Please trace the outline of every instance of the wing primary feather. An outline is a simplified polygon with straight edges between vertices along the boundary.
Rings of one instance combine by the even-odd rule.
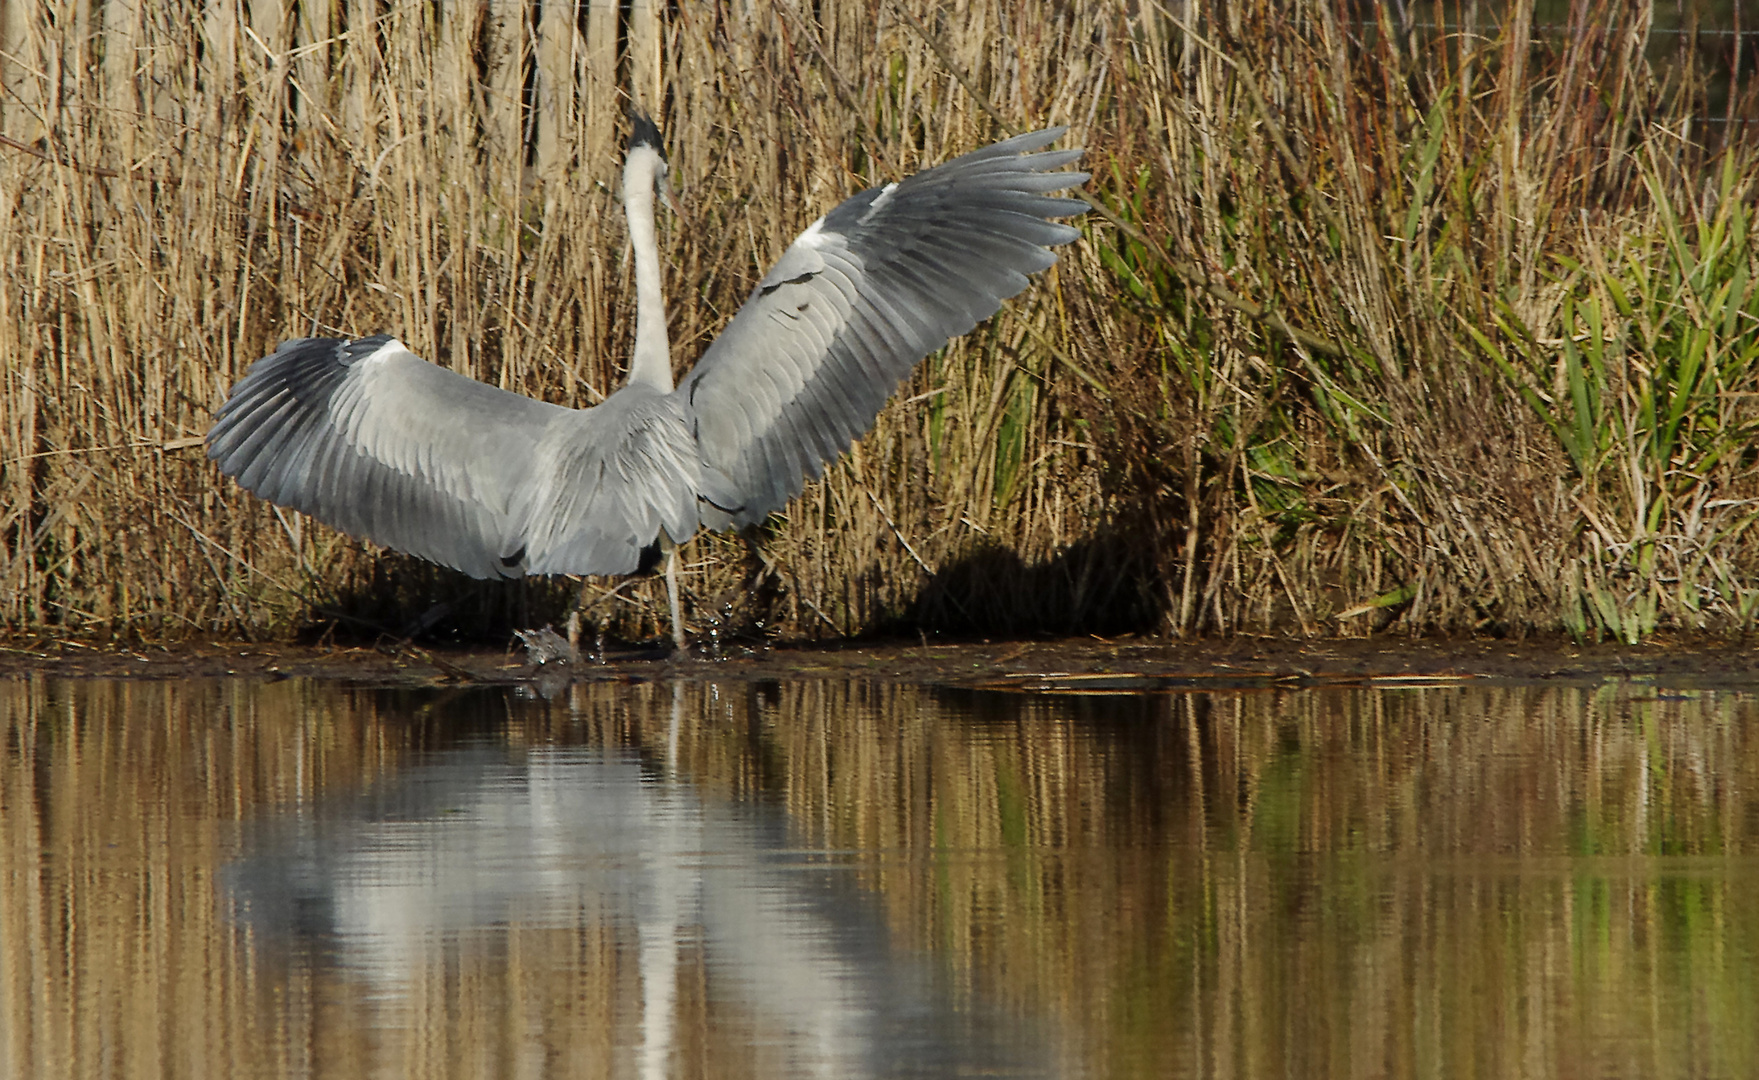
[[[240,464],[239,481],[254,491],[261,485],[267,472],[274,461],[274,455],[287,443],[300,435],[297,421],[299,412],[298,403],[289,399],[282,399],[261,418],[263,424],[235,454]]]
[[[1079,237],[1077,228],[1050,220],[1084,212],[1084,202],[1053,194],[1087,181],[1087,173],[1063,170],[1080,159],[1080,149],[1044,149],[1064,133],[1060,128],[1024,134],[977,150],[896,183],[859,192],[824,215],[792,246],[688,376],[686,402],[705,465],[725,475],[742,496],[740,511],[728,515],[734,523],[755,522],[796,494],[804,481],[871,427],[878,410],[920,359],[987,318],[1057,258],[1051,249]]]

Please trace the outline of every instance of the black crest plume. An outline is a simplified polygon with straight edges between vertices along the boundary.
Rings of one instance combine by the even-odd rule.
[[[633,107],[628,111],[631,123],[631,132],[628,146],[630,150],[645,146],[657,151],[663,158],[666,156],[663,142],[658,127],[647,114]]]

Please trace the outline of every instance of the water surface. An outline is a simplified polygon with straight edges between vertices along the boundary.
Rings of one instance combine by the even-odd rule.
[[[547,701],[519,689],[379,690],[302,679],[145,682],[0,680],[0,1075],[23,1077],[718,1077],[722,1076],[1325,1077],[1759,1076],[1759,719],[1751,694],[1622,680],[1586,687],[1481,685],[1091,695],[976,692],[861,680],[579,685]]]

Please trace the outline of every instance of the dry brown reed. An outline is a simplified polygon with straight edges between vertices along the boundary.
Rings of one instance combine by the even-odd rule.
[[[204,461],[197,443],[231,382],[281,337],[395,331],[426,357],[513,390],[582,406],[616,386],[633,316],[623,226],[614,195],[622,108],[631,101],[659,114],[690,216],[663,229],[676,357],[688,364],[797,230],[840,198],[1026,125],[1069,123],[1095,175],[1088,236],[1004,314],[926,363],[866,440],[767,529],[768,572],[733,538],[707,537],[686,550],[690,622],[807,637],[912,625],[947,630],[1363,633],[1381,627],[1638,636],[1658,627],[1746,628],[1755,613],[1752,361],[1759,346],[1752,147],[1702,126],[1704,72],[1647,58],[1648,5],[1601,0],[1579,11],[1581,34],[1536,35],[1530,2],[1443,32],[1353,21],[1320,0],[1239,8],[984,3],[706,6],[341,4],[185,0],[165,5],[0,6],[0,627],[102,635],[278,635],[302,628],[484,633],[555,617],[571,590],[563,584],[482,585],[375,549],[247,497]],[[625,637],[657,632],[652,583],[608,596],[592,614]],[[1754,117],[1736,70],[1725,118]]]

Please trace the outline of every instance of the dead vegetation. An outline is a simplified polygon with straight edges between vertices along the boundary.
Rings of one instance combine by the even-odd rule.
[[[303,4],[186,1],[161,5],[5,6],[0,76],[0,626],[98,636],[279,635],[314,629],[490,634],[555,618],[573,589],[566,582],[486,586],[355,541],[249,498],[204,461],[198,441],[231,381],[282,337],[395,331],[422,354],[498,385],[563,403],[588,404],[617,383],[632,330],[632,296],[616,182],[622,107],[632,98],[660,115],[690,217],[663,229],[675,355],[689,364],[795,233],[840,198],[1030,124],[1068,123],[1094,174],[1087,238],[996,320],[927,361],[868,437],[766,530],[767,571],[732,537],[704,537],[687,549],[687,618],[697,628],[808,637],[906,627],[977,632],[1534,631],[1635,640],[1658,628],[1744,630],[1754,617],[1758,308],[1752,95],[1741,92],[1752,58],[1701,69],[1699,51],[1657,56],[1646,3],[1589,3],[1562,36],[1536,31],[1531,4],[1444,10],[1435,29],[1368,21],[1316,0],[1249,8],[894,4],[728,8],[529,5]],[[657,589],[642,582],[607,597],[592,614],[622,637],[656,634]]]

